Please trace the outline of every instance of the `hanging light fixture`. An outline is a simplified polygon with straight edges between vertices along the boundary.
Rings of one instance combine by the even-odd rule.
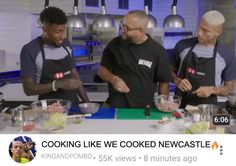
[[[45,0],[44,10],[45,9],[49,7],[49,0]]]
[[[79,15],[78,14],[78,0],[74,0],[73,13],[74,14],[67,17],[68,18],[67,27],[78,28],[86,28],[86,22],[84,17]]]
[[[93,23],[93,29],[102,28],[109,28],[114,27],[115,24],[113,19],[108,15],[106,15],[106,9],[105,0],[101,0],[101,15],[97,16]]]
[[[157,27],[157,22],[154,16],[150,15],[149,12],[149,7],[148,6],[150,1],[148,0],[144,0],[144,10],[147,15],[149,20],[147,28],[153,28]]]
[[[168,15],[164,20],[163,26],[166,27],[174,28],[178,28],[185,27],[185,23],[184,18],[177,14],[177,0],[173,0],[173,3],[171,7],[172,11],[172,14]]]
[[[37,20],[37,23],[39,28],[43,27],[43,25],[40,19],[40,16]],[[45,0],[44,9],[48,8],[49,6],[49,0]]]

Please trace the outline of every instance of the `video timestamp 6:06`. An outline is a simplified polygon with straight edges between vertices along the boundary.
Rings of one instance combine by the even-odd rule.
[[[216,125],[229,125],[230,123],[230,116],[228,115],[214,115],[213,118],[213,124]]]

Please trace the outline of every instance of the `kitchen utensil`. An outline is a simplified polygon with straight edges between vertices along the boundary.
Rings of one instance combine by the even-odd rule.
[[[229,101],[229,103],[232,105],[230,106],[235,106],[236,108],[236,92],[232,93],[230,93],[227,97]]]
[[[95,113],[99,110],[100,104],[96,103],[81,103],[80,105],[79,103],[80,112],[84,114],[94,114]]]
[[[198,106],[201,111],[201,120],[204,121],[211,121],[213,117],[213,115],[217,114],[218,111],[220,107],[216,105],[210,104],[202,104],[198,105]]]
[[[156,106],[156,109],[157,107],[160,111],[167,112],[172,112],[178,109],[180,105],[181,101],[182,98],[180,96],[174,95],[156,95],[155,93],[154,98],[154,102]]]
[[[64,128],[67,118],[67,114],[71,106],[71,102],[67,100],[55,99],[45,99],[47,100],[42,100],[36,101],[31,104],[33,110],[36,110],[38,115],[39,119],[40,126],[44,129],[49,130],[55,130]]]
[[[7,126],[9,123],[9,118],[5,117],[7,116],[0,115],[0,131],[4,129],[6,126],[7,128]]]

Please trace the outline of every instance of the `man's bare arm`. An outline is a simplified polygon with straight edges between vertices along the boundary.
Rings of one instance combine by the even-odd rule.
[[[85,90],[83,86],[83,85],[82,81],[81,81],[78,73],[76,69],[73,69],[72,71],[72,75],[74,79],[78,80],[78,85],[77,92],[84,103],[85,102],[89,102],[89,99]]]
[[[42,95],[53,91],[52,88],[52,83],[43,84],[39,84],[34,81],[34,79],[30,78],[23,78],[22,81],[23,87],[25,94],[29,96],[32,95]]]
[[[214,95],[221,96],[225,96],[229,94],[229,93],[233,91],[233,89],[235,81],[233,80],[229,81],[224,81],[224,82],[223,86],[218,87],[212,86],[202,86],[200,87],[195,91],[193,93],[200,97],[208,97],[213,94]]]
[[[169,83],[167,82],[159,82],[158,94],[167,95],[169,95]]]

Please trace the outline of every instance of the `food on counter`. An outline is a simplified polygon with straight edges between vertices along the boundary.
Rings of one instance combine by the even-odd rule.
[[[202,134],[207,132],[209,127],[209,123],[205,121],[201,121],[203,122],[197,122],[192,124],[186,129],[184,131],[185,134]]]
[[[179,105],[178,103],[169,101],[164,101],[160,102],[157,106],[158,109],[162,111],[169,112],[171,112],[177,109],[178,109]]]
[[[44,125],[43,123],[45,129],[55,129],[53,130],[58,129],[64,127],[65,124],[67,119],[67,115],[59,112],[55,112],[57,113],[51,113],[48,118],[44,123]]]
[[[53,103],[47,106],[47,115],[44,120],[43,126],[45,129],[54,130],[59,129],[64,127],[67,119],[67,115],[66,112],[65,107],[63,107],[61,103],[59,101],[54,103]]]
[[[219,134],[225,134],[225,128],[220,126],[217,126],[216,129],[216,133]]]
[[[40,125],[41,128],[49,130],[55,130],[63,128],[66,124],[67,118],[67,114],[71,106],[71,101],[67,100],[55,99],[45,99],[43,100],[36,101],[32,103],[31,102],[31,107],[38,113],[38,117]]]
[[[84,121],[80,118],[73,118],[73,121],[71,121],[75,124],[83,123],[81,122]]]
[[[197,111],[192,113],[193,120],[194,122],[198,122],[201,121],[201,113]]]
[[[21,127],[22,131],[30,131],[34,129],[35,125],[34,123],[26,123],[28,124],[23,124]]]
[[[176,95],[173,96],[169,95],[154,95],[154,100],[156,107],[157,108],[161,111],[166,112],[172,112],[178,109],[181,102],[181,97]]]
[[[195,112],[199,112],[200,110],[198,106],[188,105],[186,105],[185,110],[186,110],[191,114]]]
[[[172,112],[172,115],[176,117],[177,118],[182,118],[182,114],[176,111]]]
[[[51,113],[54,112],[58,112],[62,113],[65,112],[65,108],[60,104],[62,103],[57,102],[55,103],[54,103],[48,106],[47,111]]]
[[[170,114],[170,115],[163,116],[162,119],[157,121],[157,124],[161,125],[170,123],[171,122],[175,120],[175,116],[174,116]]]

